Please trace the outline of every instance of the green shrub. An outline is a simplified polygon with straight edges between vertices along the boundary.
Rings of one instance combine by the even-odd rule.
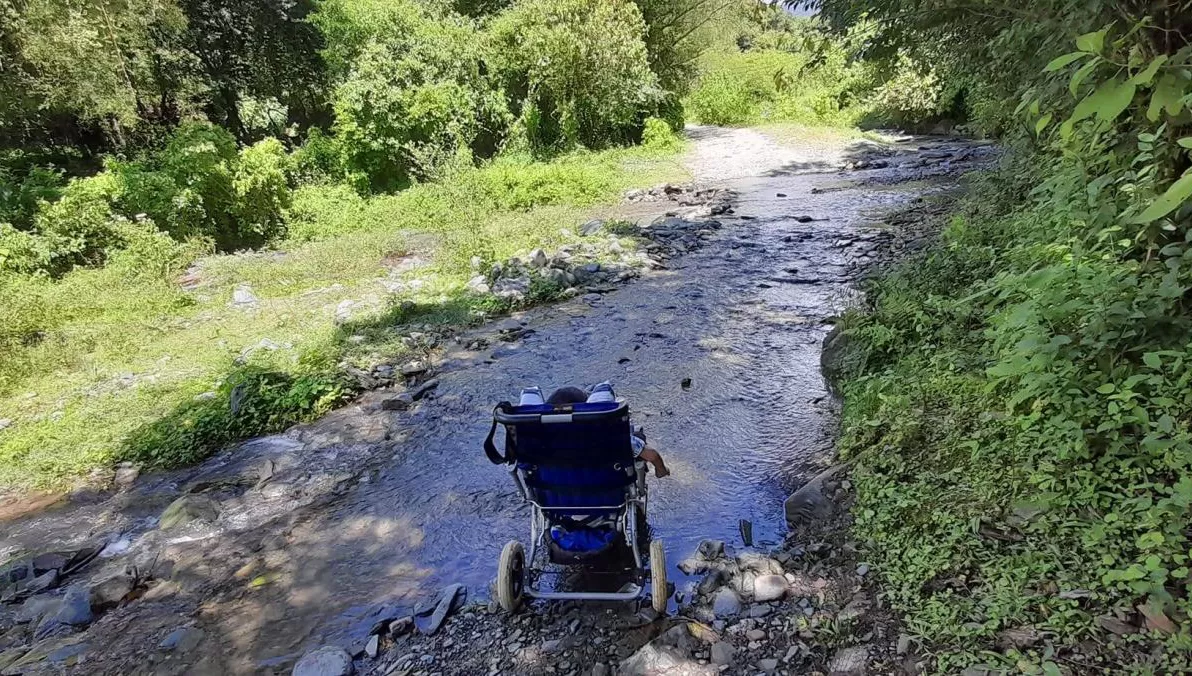
[[[34,229],[51,247],[48,270],[53,274],[60,274],[78,265],[100,265],[105,261],[109,252],[119,246],[120,240],[117,224],[120,217],[113,213],[111,204],[119,189],[118,183],[113,175],[105,172],[93,177],[72,180],[64,190],[60,199],[43,207],[35,217]]]
[[[237,203],[236,214],[236,225],[239,243],[255,248],[280,237],[285,233],[284,213],[291,203],[291,193],[287,177],[290,167],[290,159],[280,141],[270,137],[240,151],[233,178],[233,186]]]
[[[293,242],[323,240],[364,228],[369,224],[365,221],[364,210],[365,200],[350,186],[338,184],[303,186],[294,191],[291,205],[287,213],[287,239]]]
[[[6,223],[0,223],[0,274],[7,272],[12,273],[30,274],[50,269],[53,258],[53,247],[51,242],[38,234],[16,229]]]
[[[651,117],[646,119],[642,137],[642,145],[648,149],[659,150],[670,150],[682,146],[682,140],[667,122],[659,118]]]
[[[323,364],[305,364],[293,374],[248,365],[234,371],[223,381],[214,398],[186,403],[169,415],[136,431],[129,436],[119,457],[156,467],[174,467],[200,461],[235,441],[253,436],[280,431],[294,424],[315,419],[348,399],[355,392],[343,377]]]
[[[732,125],[743,124],[757,117],[759,104],[746,84],[737,77],[726,73],[710,73],[701,78],[687,100],[686,107],[697,121],[704,124],[717,125]]]
[[[371,189],[385,192],[406,186],[411,181],[432,178],[463,155],[467,163],[483,132],[500,134],[509,121],[504,101],[484,74],[482,40],[472,24],[458,17],[434,17],[408,1],[381,5],[363,3],[357,8],[336,1],[323,7],[319,22],[339,43],[331,58],[351,64],[334,94],[335,136],[349,171],[367,175]]]
[[[491,32],[494,41],[493,56],[507,84],[506,89],[522,98],[521,125],[532,150],[541,152],[572,148],[577,145],[596,148],[635,140],[642,118],[662,105],[664,96],[654,73],[650,70],[645,43],[645,27],[640,10],[629,0],[611,0],[595,3],[584,0],[520,0],[494,22]]]
[[[300,185],[332,183],[344,178],[343,154],[336,139],[317,128],[313,128],[309,132],[304,143],[294,151],[291,157],[291,171],[296,183]]]
[[[0,224],[5,222],[20,230],[27,230],[31,228],[40,203],[44,201],[55,201],[60,195],[65,182],[61,171],[49,167],[39,166],[30,167],[22,173],[12,171],[9,167],[0,165]]]
[[[906,55],[900,55],[893,75],[874,92],[873,101],[878,113],[885,119],[900,124],[914,124],[923,122],[941,114],[943,84],[933,70],[917,63]]]
[[[609,172],[586,165],[583,154],[548,163],[534,162],[527,158],[509,157],[501,158],[479,169],[456,177],[465,194],[473,194],[499,209],[524,210],[536,206],[570,204],[580,206],[594,203],[612,190],[612,177]]]

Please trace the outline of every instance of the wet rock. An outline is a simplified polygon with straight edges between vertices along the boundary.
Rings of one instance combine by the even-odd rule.
[[[826,479],[832,476],[844,466],[838,465],[818,475],[790,496],[784,503],[785,516],[789,527],[795,529],[817,520],[825,517],[831,508],[831,504],[821,488]]]
[[[186,495],[172,502],[163,512],[160,518],[159,527],[163,530],[167,530],[193,523],[209,523],[214,521],[218,518],[220,511],[219,503],[212,498],[202,495]]]
[[[411,394],[411,396],[414,401],[419,401],[423,399],[438,387],[441,382],[437,379],[432,379],[417,387]]]
[[[351,656],[344,649],[334,646],[324,646],[302,657],[292,670],[292,676],[349,676],[354,673],[354,669]]]
[[[713,644],[710,649],[710,661],[716,665],[725,665],[732,666],[735,656],[735,649],[728,643],[722,641]]]
[[[854,646],[840,649],[836,652],[831,661],[828,670],[832,676],[860,675],[865,673],[868,660],[869,646]]]
[[[190,626],[182,626],[174,630],[159,643],[159,649],[181,653],[185,653],[190,651],[197,647],[204,639],[206,635],[204,631],[196,627]]]
[[[727,586],[719,590],[713,598],[712,611],[717,618],[726,618],[736,616],[741,611],[741,603],[737,593]]]
[[[466,600],[466,589],[459,583],[449,585],[442,590],[436,602],[432,604],[419,604],[415,609],[413,620],[420,633],[427,635],[433,635],[439,630],[448,615],[462,607]]]
[[[788,586],[787,580],[783,575],[773,574],[758,576],[754,581],[754,600],[758,602],[767,602],[780,599],[786,594]]]
[[[403,392],[391,397],[381,400],[381,409],[389,411],[405,411],[412,407],[414,403],[413,395],[407,392]]]

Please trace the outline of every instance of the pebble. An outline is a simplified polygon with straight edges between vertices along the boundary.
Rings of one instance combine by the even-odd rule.
[[[720,665],[730,665],[733,663],[735,650],[731,645],[722,641],[712,644],[710,651],[710,660],[713,664]]]
[[[758,668],[766,672],[772,672],[778,667],[779,660],[775,658],[768,658],[757,661]]]
[[[767,638],[767,634],[764,630],[760,629],[751,629],[746,632],[746,637],[751,641],[759,641],[763,640]]]
[[[865,577],[869,572],[870,568],[868,564],[863,563],[857,566],[856,572],[859,577]]]

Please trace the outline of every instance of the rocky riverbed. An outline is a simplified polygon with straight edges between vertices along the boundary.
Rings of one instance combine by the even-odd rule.
[[[526,674],[891,672],[916,668],[915,640],[899,631],[879,602],[871,573],[847,535],[849,488],[846,469],[812,480],[831,465],[835,406],[819,372],[820,350],[833,316],[852,299],[851,283],[901,250],[925,245],[932,233],[918,226],[937,193],[953,188],[958,175],[990,159],[993,149],[953,139],[908,139],[884,144],[841,140],[823,147],[783,148],[755,131],[693,129],[692,184],[628,193],[623,215],[587,224],[569,249],[533,252],[476,272],[475,293],[528,294],[546,284],[566,300],[460,334],[413,326],[409,338],[425,356],[356,374],[369,391],[350,407],[281,435],[247,442],[189,471],[143,476],[132,466],[119,467],[70,499],[2,523],[6,563],[0,587],[0,673],[237,673]],[[525,385],[585,384],[612,378],[673,468],[673,477],[651,483],[651,528],[667,545],[678,593],[666,618],[631,605],[542,604],[511,617],[492,610],[487,591],[503,541],[526,536],[526,514],[504,472],[488,464],[480,450],[492,405]],[[438,627],[412,617],[445,595]],[[906,222],[892,226],[881,218],[896,208]]]

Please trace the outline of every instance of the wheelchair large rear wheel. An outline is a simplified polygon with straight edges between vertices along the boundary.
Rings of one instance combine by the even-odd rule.
[[[515,612],[521,605],[523,598],[525,575],[525,557],[523,545],[515,539],[505,545],[501,553],[498,566],[497,587],[498,603],[507,612]]]
[[[667,575],[665,551],[661,540],[653,540],[650,544],[650,563],[652,606],[655,611],[661,615],[666,614],[670,593]]]

